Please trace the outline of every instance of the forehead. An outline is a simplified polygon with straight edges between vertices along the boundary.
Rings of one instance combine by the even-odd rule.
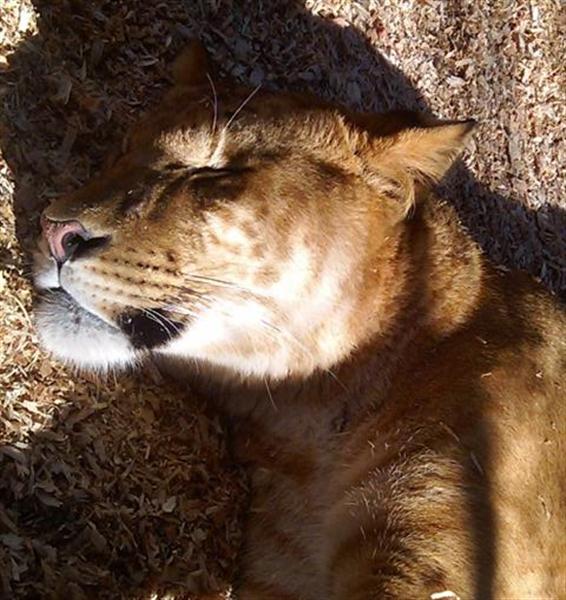
[[[132,137],[138,146],[150,147],[174,161],[187,162],[196,167],[209,166],[212,160],[220,166],[236,154],[252,156],[266,152],[278,153],[307,150],[314,153],[322,140],[327,144],[331,137],[327,134],[335,127],[336,113],[313,99],[293,94],[277,93],[247,88],[210,85],[174,90],[165,100],[155,113],[139,124]]]

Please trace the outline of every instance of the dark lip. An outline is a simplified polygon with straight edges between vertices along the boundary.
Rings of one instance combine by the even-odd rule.
[[[128,337],[134,348],[151,350],[162,346],[180,336],[185,328],[186,324],[176,320],[172,320],[164,309],[153,309],[151,314],[139,309],[131,309],[123,312],[118,318],[120,330]]]

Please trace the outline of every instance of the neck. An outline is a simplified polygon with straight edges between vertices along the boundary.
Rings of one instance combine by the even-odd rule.
[[[212,397],[219,399],[226,412],[233,416],[270,416],[276,423],[288,406],[293,407],[292,414],[296,414],[297,405],[304,411],[324,413],[326,421],[335,423],[347,413],[352,414],[368,405],[378,403],[386,395],[389,384],[400,364],[415,360],[437,340],[449,335],[465,323],[477,303],[484,267],[480,252],[471,240],[461,229],[451,209],[432,201],[410,221],[399,227],[398,231],[370,249],[359,265],[362,275],[352,298],[346,298],[348,310],[341,313],[341,318],[332,319],[326,333],[329,338],[333,335],[348,341],[350,351],[334,364],[322,366],[307,375],[293,375],[281,380],[264,377],[245,377],[228,368],[206,365],[192,381]]]

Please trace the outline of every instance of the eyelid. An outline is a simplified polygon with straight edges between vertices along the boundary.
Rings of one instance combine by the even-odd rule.
[[[223,168],[219,167],[191,167],[181,163],[170,163],[164,167],[165,172],[180,173],[185,172],[189,179],[208,178],[217,178],[235,175],[252,170],[248,167],[227,167]]]
[[[218,178],[227,176],[236,175],[243,171],[243,169],[227,168],[222,168],[205,167],[194,170],[189,176],[194,179],[203,178]]]
[[[179,162],[174,162],[176,163],[172,163],[166,164],[163,168],[164,170],[168,172],[185,171],[190,169],[191,168],[184,164]]]

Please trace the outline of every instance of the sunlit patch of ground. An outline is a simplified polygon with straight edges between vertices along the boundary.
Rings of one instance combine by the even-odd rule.
[[[95,171],[127,125],[168,86],[168,64],[188,38],[201,37],[224,70],[252,85],[305,89],[365,110],[420,106],[448,118],[476,117],[481,123],[465,162],[445,185],[473,234],[497,262],[524,267],[556,291],[564,293],[566,282],[565,256],[566,210],[560,166],[564,165],[564,37],[559,28],[559,1],[532,0],[528,3],[426,0],[352,1],[348,0],[232,2],[220,0],[141,2],[137,1],[3,0],[0,12],[0,144],[4,159],[0,159],[0,597],[143,598],[189,597],[199,588],[221,588],[222,577],[231,573],[239,541],[239,520],[246,496],[242,474],[228,464],[220,425],[191,393],[150,375],[91,380],[54,363],[39,349],[33,329],[26,249],[32,246],[40,210],[52,197],[77,187]]]

